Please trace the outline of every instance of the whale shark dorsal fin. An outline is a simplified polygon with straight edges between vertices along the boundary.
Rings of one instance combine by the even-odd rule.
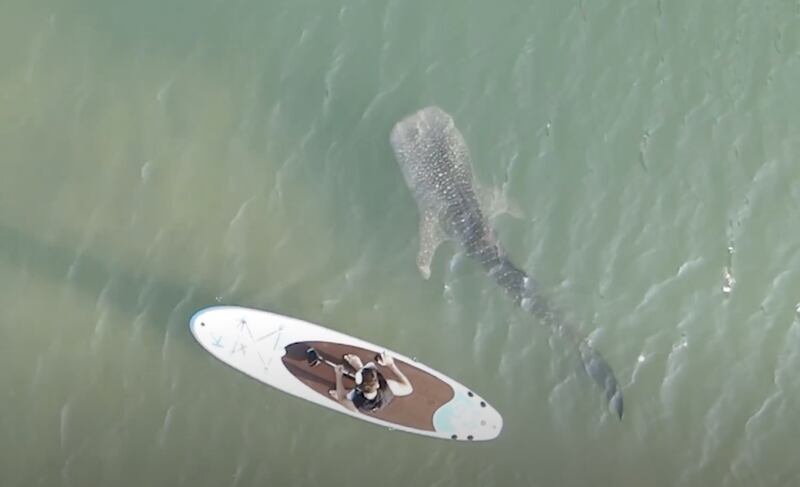
[[[421,211],[419,224],[420,236],[419,252],[417,258],[417,265],[424,279],[428,279],[431,273],[430,268],[437,247],[446,240],[446,236],[440,225],[437,212],[431,209]]]

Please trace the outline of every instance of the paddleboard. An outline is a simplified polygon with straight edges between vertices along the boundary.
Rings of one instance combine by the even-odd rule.
[[[358,419],[397,430],[432,437],[461,441],[484,441],[496,438],[502,430],[502,416],[482,397],[453,379],[411,358],[349,335],[298,319],[257,309],[234,306],[213,306],[198,311],[190,320],[190,331],[201,346],[213,356],[237,370],[263,383],[287,393]],[[336,387],[333,367],[321,361],[312,364],[308,357],[308,348],[313,348],[319,358],[335,363],[344,364],[343,356],[349,353],[359,356],[364,363],[374,362],[377,354],[386,352],[413,386],[413,392],[409,395],[395,398],[382,410],[366,413],[348,409],[328,393]],[[354,381],[346,376],[342,383],[347,390],[355,387]],[[380,368],[386,379],[396,379],[388,369]]]

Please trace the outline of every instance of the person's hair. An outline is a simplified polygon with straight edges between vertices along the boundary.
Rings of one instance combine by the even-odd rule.
[[[376,370],[372,368],[366,368],[362,370],[362,381],[358,388],[365,393],[371,393],[377,391],[379,387],[379,382]]]

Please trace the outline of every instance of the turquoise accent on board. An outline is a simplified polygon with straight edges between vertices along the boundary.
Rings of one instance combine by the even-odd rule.
[[[457,434],[465,434],[469,431],[474,430],[480,427],[480,408],[475,397],[469,397],[465,391],[456,391],[454,397],[447,403],[442,406],[434,413],[433,420],[434,429],[438,432]]]

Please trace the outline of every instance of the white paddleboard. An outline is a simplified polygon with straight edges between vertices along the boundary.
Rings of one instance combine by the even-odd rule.
[[[488,402],[457,381],[410,358],[369,342],[301,320],[257,309],[233,306],[213,306],[199,311],[190,319],[190,329],[196,340],[211,354],[223,362],[257,380],[290,394],[356,418],[393,429],[438,438],[468,441],[492,440],[501,433],[502,417]],[[306,352],[311,347],[322,357],[334,363],[343,363],[342,357],[345,352],[358,355],[364,363],[372,361],[377,353],[386,352],[412,384],[413,391],[409,396],[396,397],[382,410],[372,413],[352,411],[337,401],[327,392],[335,387],[333,367],[325,363],[309,364]],[[343,385],[349,389],[355,385],[349,378]]]

